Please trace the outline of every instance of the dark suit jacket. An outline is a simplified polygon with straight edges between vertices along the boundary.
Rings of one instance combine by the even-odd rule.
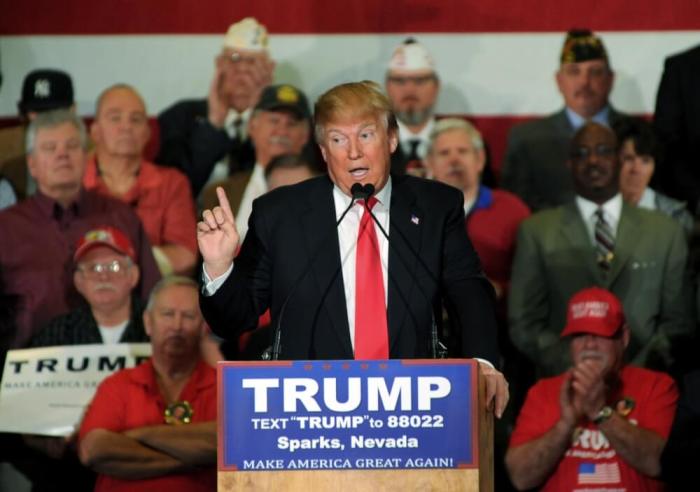
[[[202,312],[212,329],[222,336],[233,337],[237,332],[254,328],[260,315],[270,306],[273,326],[277,325],[284,300],[292,293],[285,310],[281,331],[281,359],[353,359],[343,284],[331,180],[326,175],[296,185],[277,189],[254,201],[249,230],[231,275],[213,297],[201,297]],[[498,356],[493,291],[482,273],[480,264],[464,229],[463,197],[459,191],[443,184],[406,176],[393,177],[390,209],[388,285],[388,317],[390,358],[430,357],[431,314],[443,298],[460,339],[461,356],[485,358],[496,364]],[[308,264],[311,270],[303,275]]]
[[[654,120],[654,125],[660,138],[664,144],[665,158],[657,168],[653,184],[673,197],[687,201],[694,212],[700,200],[700,167],[697,162],[700,155],[700,76],[700,45],[689,50],[666,59],[664,69],[657,96]]]
[[[569,153],[569,145],[574,132],[564,109],[547,117],[515,125],[509,133],[505,159],[502,169],[501,186],[519,196],[534,212],[542,209],[563,205],[574,197],[573,184],[570,171],[566,164]],[[625,116],[610,107],[609,118],[611,125]]]
[[[160,132],[160,150],[154,161],[160,164],[178,167],[187,175],[192,186],[194,196],[197,197],[208,179],[217,162],[221,161],[226,155],[230,155],[232,171],[252,168],[255,161],[255,152],[249,139],[239,144],[232,140],[224,130],[213,127],[209,122],[207,100],[187,100],[179,102],[162,112],[158,117]]]
[[[537,213],[521,224],[513,266],[509,296],[509,327],[513,343],[536,364],[540,376],[552,376],[562,372],[570,366],[568,342],[559,338],[566,322],[566,307],[571,296],[583,288],[599,286],[611,291],[621,300],[631,332],[631,341],[625,352],[632,364],[658,369],[669,369],[673,345],[693,332],[689,279],[686,271],[687,247],[683,231],[676,222],[660,213],[623,204],[615,241],[615,252],[610,271],[604,277],[595,261],[595,250],[577,206],[573,201],[566,205]]]

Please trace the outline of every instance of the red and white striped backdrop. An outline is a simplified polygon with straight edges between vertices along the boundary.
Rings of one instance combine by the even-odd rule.
[[[568,0],[522,0],[518,2],[463,0],[354,0],[345,2],[318,0],[204,0],[196,3],[191,0],[34,0],[25,2],[8,0],[0,15],[0,59],[5,80],[0,91],[0,118],[14,117],[23,75],[37,67],[61,67],[73,75],[80,114],[91,115],[95,98],[103,88],[118,81],[131,83],[143,93],[152,115],[180,98],[205,96],[211,75],[214,55],[218,50],[228,24],[250,14],[266,24],[271,34],[271,53],[278,62],[275,80],[295,84],[306,90],[312,100],[329,87],[341,81],[363,79],[383,80],[386,62],[395,46],[408,35],[414,35],[432,51],[443,85],[437,112],[469,115],[482,130],[494,150],[494,163],[499,166],[507,129],[515,121],[553,111],[562,106],[553,78],[564,32],[572,27],[588,27],[600,32],[605,41],[617,76],[612,101],[620,110],[644,114],[652,112],[664,57],[700,43],[700,5],[697,0],[671,0],[663,4],[653,0],[572,1]]]

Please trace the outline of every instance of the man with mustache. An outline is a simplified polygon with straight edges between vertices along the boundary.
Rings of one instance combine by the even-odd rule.
[[[663,483],[655,479],[661,472],[659,460],[665,442],[669,434],[678,396],[678,390],[672,378],[661,372],[652,371],[626,364],[625,351],[632,337],[620,302],[610,291],[594,287],[579,291],[569,300],[566,325],[560,336],[568,342],[571,365],[563,374],[541,380],[530,390],[517,422],[506,457],[506,465],[514,485],[520,490],[535,488],[544,491],[583,490],[609,490],[664,491]]]
[[[143,327],[141,301],[134,294],[134,289],[138,283],[140,271],[135,261],[135,252],[130,240],[123,232],[108,225],[88,231],[79,241],[74,256],[75,270],[73,276],[74,285],[85,300],[86,304],[64,315],[55,318],[31,340],[31,347],[103,343],[133,343],[149,341]]]
[[[594,285],[610,290],[619,298],[624,306],[632,336],[627,351],[628,359],[637,365],[652,368],[674,370],[674,351],[693,330],[687,263],[687,247],[684,232],[677,222],[664,215],[623,203],[619,188],[620,163],[618,142],[612,129],[597,123],[587,123],[574,135],[569,152],[569,166],[576,196],[565,205],[535,214],[520,226],[508,300],[511,340],[534,363],[540,377],[560,374],[568,365],[565,343],[557,335],[565,319],[564,307],[567,299],[582,288]]]
[[[136,343],[149,341],[142,322],[142,305],[135,291],[139,278],[139,268],[137,264],[135,251],[129,238],[118,228],[103,226],[87,232],[78,242],[75,248],[73,281],[76,288],[86,301],[84,305],[66,314],[55,318],[31,340],[30,347],[94,344]],[[23,440],[27,447],[15,448],[18,455],[22,457],[19,466],[32,480],[35,490],[59,490],[90,491],[94,488],[95,474],[79,463],[74,445],[74,435],[67,438],[24,435]]]
[[[426,171],[424,160],[427,153],[429,136],[435,123],[434,109],[440,88],[440,81],[435,71],[433,58],[424,46],[412,38],[408,38],[394,51],[389,63],[385,81],[386,91],[397,119],[399,130],[399,144],[391,159],[391,171],[397,174],[407,173],[425,177]]]
[[[204,326],[198,303],[198,285],[188,277],[171,276],[163,279],[154,287],[143,315],[143,322],[152,345],[152,358],[134,368],[123,369],[103,380],[85,414],[79,432],[79,455],[83,464],[98,473],[95,491],[127,491],[184,490],[196,492],[216,491],[216,371],[201,358],[200,347]]]
[[[596,36],[589,30],[571,30],[567,34],[560,58],[560,65],[556,75],[556,83],[566,105],[563,109],[547,117],[513,126],[509,134],[507,148],[502,170],[502,186],[520,196],[533,211],[561,205],[573,197],[573,185],[566,164],[569,143],[575,131],[587,122],[592,121],[610,126],[622,117],[610,104],[608,98],[613,86],[614,77],[607,51],[600,37]]]
[[[252,171],[243,171],[236,173],[224,181],[214,183],[204,190],[202,198],[203,209],[213,208],[218,203],[215,190],[220,186],[226,191],[235,216],[239,233],[244,239],[248,226],[248,221],[254,200],[269,190],[265,178],[265,170],[272,159],[283,154],[300,154],[309,140],[311,116],[307,99],[304,93],[292,85],[282,84],[266,87],[254,109],[248,125],[248,132],[255,150],[255,164]]]

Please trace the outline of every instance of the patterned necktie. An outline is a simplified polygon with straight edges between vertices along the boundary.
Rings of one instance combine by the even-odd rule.
[[[232,123],[231,127],[235,133],[232,138],[236,145],[240,145],[243,139],[242,130],[243,119],[239,115]]]
[[[614,255],[614,237],[612,229],[608,222],[605,220],[603,210],[601,207],[596,212],[595,235],[597,258],[597,262],[601,269],[605,272],[609,271]]]
[[[382,267],[376,230],[370,213],[365,209],[361,219],[358,236],[356,256],[355,315],[355,359],[385,359],[389,358],[388,341],[388,330]],[[369,209],[373,208],[377,201],[375,197],[371,197],[368,203]],[[356,202],[364,207],[364,199]]]

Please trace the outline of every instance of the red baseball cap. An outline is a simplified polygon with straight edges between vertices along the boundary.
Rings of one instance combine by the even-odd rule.
[[[105,246],[110,248],[118,253],[130,257],[135,263],[136,259],[135,252],[130,240],[123,232],[116,228],[109,226],[101,226],[87,232],[81,237],[77,243],[73,261],[77,262],[89,251],[95,247],[100,246]]]
[[[606,337],[612,337],[625,324],[625,317],[621,303],[615,295],[604,289],[597,287],[592,287],[580,291],[572,296],[569,302],[567,310],[567,323],[561,335],[563,337],[580,333],[591,334]]]

